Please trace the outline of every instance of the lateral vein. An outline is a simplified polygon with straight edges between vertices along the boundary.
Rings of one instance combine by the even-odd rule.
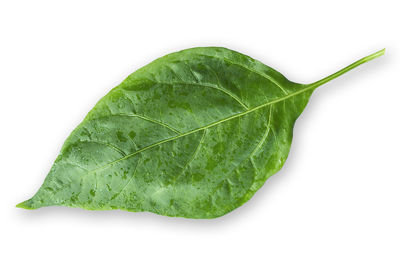
[[[248,106],[242,102],[242,100],[228,90],[225,89],[221,87],[210,84],[200,83],[181,82],[175,82],[171,83],[160,81],[155,81],[160,84],[173,85],[189,85],[194,86],[207,87],[211,88],[216,89],[228,95],[241,105],[245,110],[249,110]]]
[[[288,92],[274,79],[270,76],[266,74],[250,68],[246,66],[230,60],[226,58],[207,55],[203,54],[198,54],[200,55],[213,58],[221,59],[232,64],[246,69],[251,72],[253,72],[266,79],[270,81],[276,85],[285,95],[288,95]]]

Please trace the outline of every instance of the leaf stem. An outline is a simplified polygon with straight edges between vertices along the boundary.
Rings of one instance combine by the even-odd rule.
[[[362,58],[357,61],[338,71],[318,81],[311,84],[310,83],[310,87],[315,88],[320,86],[336,78],[353,69],[362,64],[381,56],[385,53],[385,49],[382,49],[372,54]]]

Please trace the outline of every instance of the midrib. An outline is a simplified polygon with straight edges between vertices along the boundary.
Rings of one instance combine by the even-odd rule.
[[[310,90],[314,89],[318,86],[310,85],[298,91],[291,94],[286,95],[282,97],[260,105],[253,108],[218,121],[212,123],[202,127],[189,131],[185,133],[182,133],[176,136],[166,139],[160,141],[145,147],[125,156],[119,159],[106,164],[106,165],[100,167],[90,171],[88,173],[97,171],[105,168],[109,166],[131,157],[142,152],[167,142],[172,141],[191,134],[207,129],[227,121],[240,117],[253,112],[264,107],[280,102]]]

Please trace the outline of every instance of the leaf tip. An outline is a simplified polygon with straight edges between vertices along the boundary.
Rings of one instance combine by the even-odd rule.
[[[34,209],[31,204],[31,201],[29,200],[25,200],[27,201],[24,201],[16,205],[17,208],[29,209],[30,210]]]

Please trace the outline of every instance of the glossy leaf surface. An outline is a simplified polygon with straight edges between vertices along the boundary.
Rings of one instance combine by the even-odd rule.
[[[305,107],[313,90],[320,85],[369,60],[384,53],[379,51],[320,81],[309,85],[293,83],[278,72],[247,56],[224,48],[207,47],[190,49],[167,55],[136,71],[99,101],[82,122],[71,134],[65,142],[61,151],[39,191],[30,199],[17,206],[33,210],[44,206],[59,205],[95,210],[121,209],[131,211],[148,211],[163,215],[193,218],[213,218],[226,214],[249,200],[268,178],[280,169],[288,156],[292,138],[294,123]]]

